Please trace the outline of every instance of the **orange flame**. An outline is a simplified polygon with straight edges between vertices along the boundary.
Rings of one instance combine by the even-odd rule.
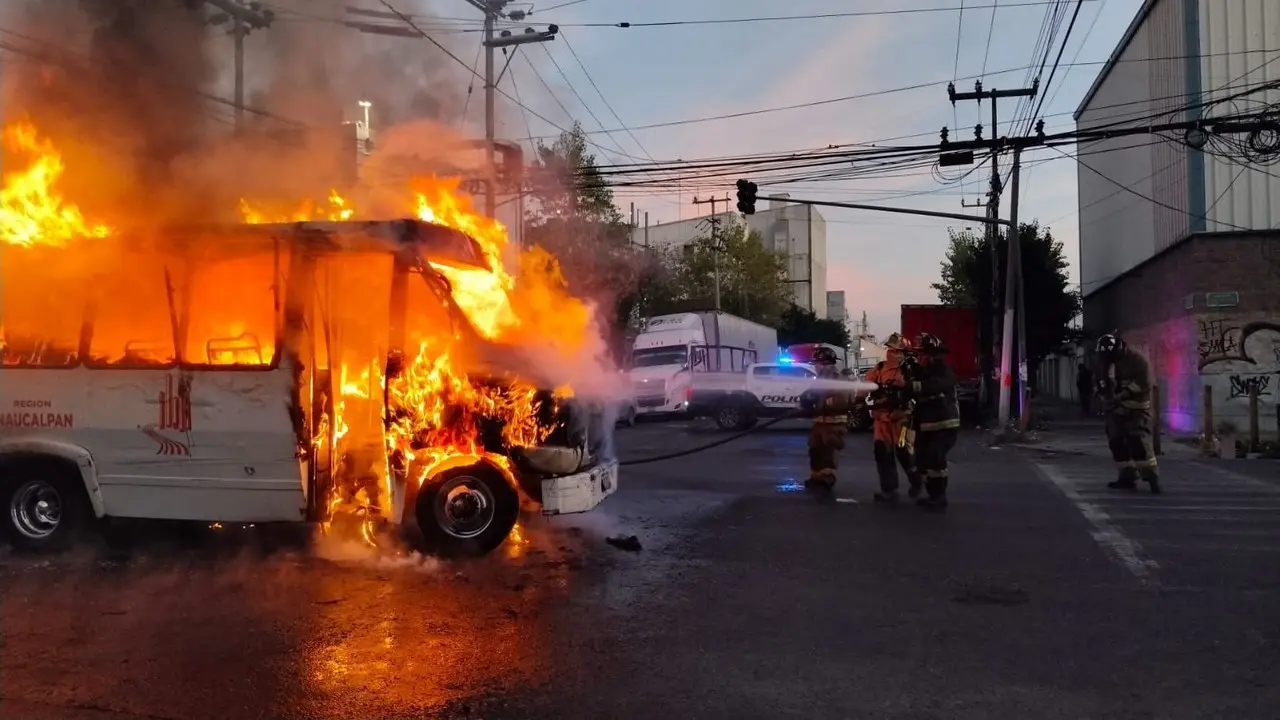
[[[5,148],[12,152],[35,156],[34,162],[25,170],[4,174],[0,197],[0,241],[12,245],[27,247],[42,245],[62,247],[73,240],[85,237],[106,237],[112,232],[107,226],[86,221],[78,208],[65,202],[54,188],[65,170],[61,157],[50,142],[40,137],[35,127],[28,122],[23,121],[6,126],[0,136]]]

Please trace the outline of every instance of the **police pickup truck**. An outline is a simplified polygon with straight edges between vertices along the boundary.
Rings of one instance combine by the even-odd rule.
[[[743,431],[755,426],[760,419],[770,419],[793,414],[801,409],[804,394],[813,389],[818,375],[813,365],[801,363],[758,363],[747,366],[745,373],[700,373],[696,375],[689,390],[689,412],[692,417],[710,417],[722,430]],[[865,394],[860,397],[850,420],[850,429],[859,430],[870,428],[871,418],[865,405]]]

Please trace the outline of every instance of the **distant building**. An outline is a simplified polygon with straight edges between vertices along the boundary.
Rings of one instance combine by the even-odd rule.
[[[826,292],[826,297],[827,319],[836,320],[847,325],[849,319],[844,290],[830,290]]]
[[[813,311],[820,319],[828,317],[827,294],[826,221],[816,209],[810,206],[787,203],[785,195],[768,196],[768,207],[746,217],[734,212],[717,213],[716,217],[723,223],[744,221],[749,230],[758,231],[765,246],[787,256],[787,280],[792,285],[794,302],[802,308]],[[657,249],[680,247],[706,235],[710,215],[691,219],[636,228],[633,234],[633,243]]]
[[[1179,432],[1200,430],[1205,387],[1212,387],[1213,419],[1246,428],[1249,388],[1258,388],[1262,432],[1276,429],[1276,382],[1280,375],[1280,206],[1280,178],[1260,163],[1242,164],[1218,143],[1196,147],[1166,132],[1165,137],[1118,137],[1089,143],[1078,164],[1078,219],[1084,329],[1090,338],[1118,329],[1130,344],[1147,355],[1163,391],[1163,420]],[[1275,0],[1212,2],[1205,0],[1146,0],[1074,114],[1079,129],[1141,127],[1149,124],[1213,119],[1225,114],[1250,111],[1277,98],[1275,90],[1204,109],[1204,103],[1280,79],[1280,65],[1274,64],[1274,34],[1263,33],[1262,26],[1275,27]],[[1249,135],[1237,135],[1237,142],[1249,143]]]

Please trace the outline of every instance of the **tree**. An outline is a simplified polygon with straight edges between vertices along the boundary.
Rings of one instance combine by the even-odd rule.
[[[840,320],[818,318],[815,312],[793,304],[781,315],[781,322],[778,327],[779,345],[786,346],[802,343],[826,343],[847,349],[852,343],[852,337],[846,324]]]
[[[719,270],[721,310],[768,325],[777,326],[791,302],[791,290],[786,278],[786,257],[766,248],[758,232],[751,231],[741,222],[712,224],[715,220],[708,220],[707,234],[682,247],[669,250],[659,256],[661,267],[648,286],[643,298],[644,309],[649,315],[714,309],[715,305],[716,274]],[[718,240],[718,251],[712,239],[713,234]]]
[[[533,216],[537,220],[544,221],[555,218],[570,218],[603,226],[625,226],[623,217],[615,205],[612,188],[607,185],[597,166],[595,156],[590,152],[586,134],[580,123],[575,122],[569,130],[562,132],[555,142],[549,146],[539,141],[535,154],[533,199],[536,205]]]
[[[1081,310],[1080,294],[1071,286],[1062,243],[1054,239],[1048,228],[1041,228],[1037,222],[1022,223],[1019,228],[1026,313],[1025,323],[1028,372],[1033,373],[1041,360],[1075,337],[1069,323]],[[950,245],[941,266],[941,281],[932,285],[942,303],[977,307],[980,313],[981,348],[992,348],[992,311],[991,292],[992,284],[991,245],[980,235],[970,230],[960,231],[950,230]],[[1007,235],[1002,233],[996,244],[998,281],[997,292],[1003,303],[1007,262]]]

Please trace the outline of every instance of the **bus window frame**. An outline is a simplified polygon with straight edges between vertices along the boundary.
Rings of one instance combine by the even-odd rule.
[[[272,236],[273,273],[270,287],[272,295],[274,351],[270,362],[250,364],[239,363],[227,364],[185,362],[182,356],[189,330],[190,312],[192,298],[190,291],[183,295],[184,313],[178,314],[172,310],[174,323],[176,367],[184,371],[270,372],[280,369],[282,359],[287,350],[284,346],[285,337],[283,304],[281,288],[281,243],[278,237]],[[185,280],[190,284],[193,268],[187,263]],[[170,288],[171,309],[175,303],[175,294]],[[289,278],[285,278],[284,282],[289,282]]]

